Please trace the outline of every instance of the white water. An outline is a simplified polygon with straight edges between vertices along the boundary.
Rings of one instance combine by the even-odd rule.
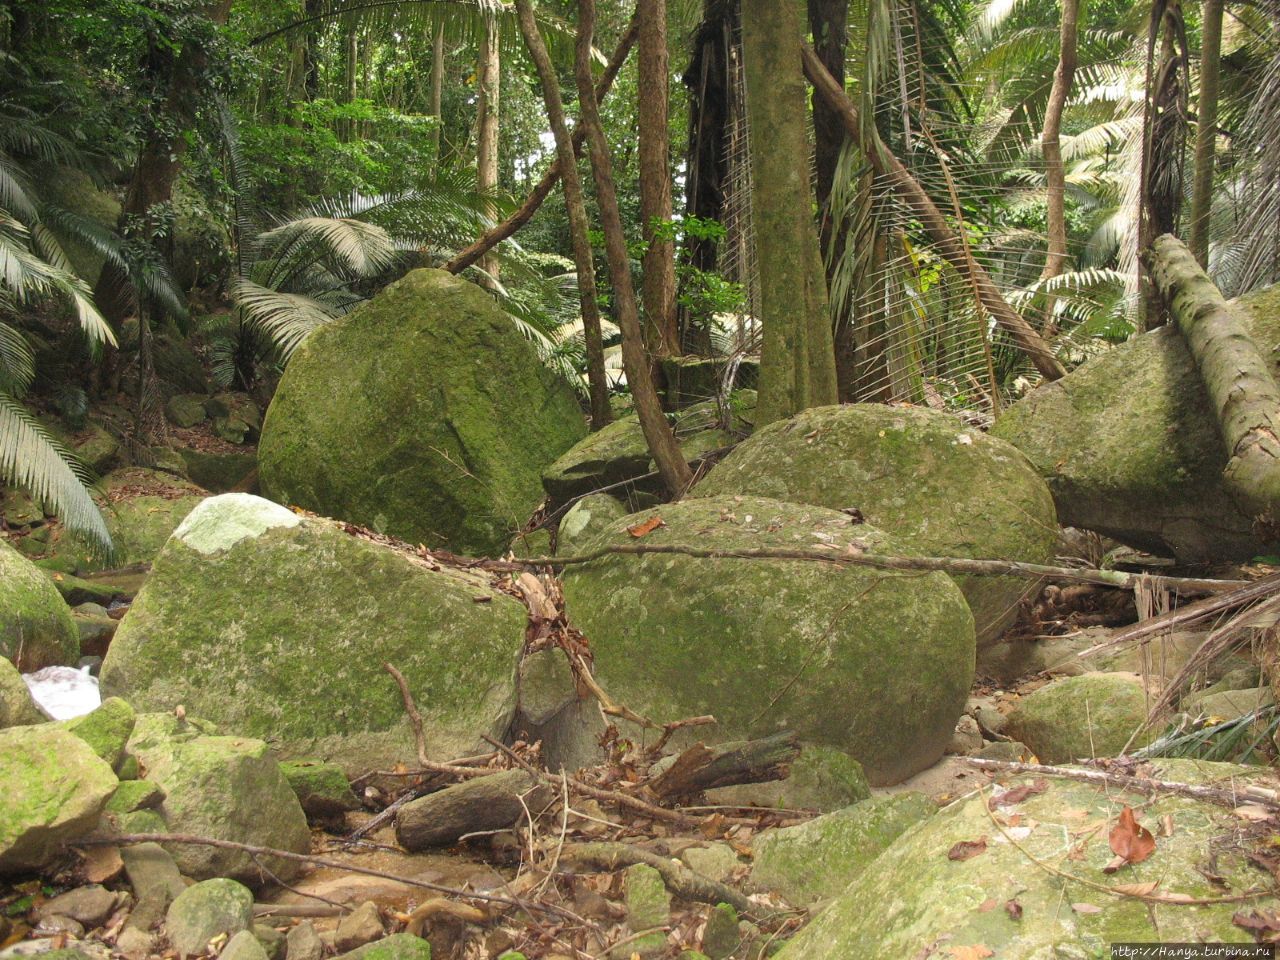
[[[43,710],[55,720],[71,719],[91,712],[101,704],[101,697],[97,678],[92,676],[88,666],[80,669],[64,666],[51,666],[23,676],[34,700]]]

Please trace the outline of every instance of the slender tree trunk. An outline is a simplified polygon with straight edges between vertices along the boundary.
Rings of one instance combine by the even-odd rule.
[[[1208,268],[1210,219],[1215,164],[1221,45],[1224,0],[1203,0],[1201,62],[1195,152],[1195,162],[1189,247],[1201,267]]]
[[[318,49],[319,29],[313,25],[306,28],[304,61],[305,65],[305,92],[308,100],[315,100],[319,95],[319,64]],[[304,17],[311,18],[319,15],[321,0],[304,0]]]
[[[568,213],[572,244],[577,274],[586,349],[593,430],[597,430],[612,421],[604,361],[603,345],[592,250],[589,235],[589,222],[571,134],[568,127],[558,79],[537,24],[531,0],[515,0],[520,26],[540,79],[547,113],[556,142],[557,158],[563,171],[562,180]]]
[[[553,190],[561,175],[560,163],[556,159],[519,208],[505,220],[486,231],[484,235],[452,258],[443,268],[454,275],[477,263],[485,254],[499,243],[511,237],[527,224]],[[635,44],[638,33],[638,22],[633,18],[626,33],[620,40],[596,87],[596,104],[603,101]],[[580,156],[586,136],[585,130],[579,125],[573,132],[574,156]]]
[[[1280,393],[1268,363],[1236,310],[1229,305],[1186,247],[1175,237],[1167,234],[1157,238],[1147,254],[1152,283],[1168,305],[1194,359],[1215,415],[1228,460],[1224,473],[1225,486],[1247,513],[1272,525],[1280,516]]]
[[[847,138],[839,115],[814,91],[812,102],[815,137],[815,191],[822,231],[823,251],[827,250],[830,239],[831,221],[829,214],[829,201],[841,152]],[[843,87],[845,78],[845,63],[848,38],[848,0],[808,0],[809,23],[818,57],[835,80]]]
[[[1077,28],[1080,0],[1062,0],[1060,36],[1060,56],[1046,109],[1042,135],[1042,146],[1046,170],[1047,224],[1047,255],[1041,278],[1048,281],[1064,272],[1067,261],[1067,233],[1065,217],[1065,171],[1060,142],[1061,124],[1077,66]],[[1053,331],[1054,298],[1050,296],[1046,300],[1044,329],[1047,335]]]
[[[492,193],[497,190],[499,175],[500,60],[498,23],[491,17],[486,16],[478,69],[479,103],[477,159],[477,186],[482,193]],[[481,268],[496,281],[499,275],[498,257],[487,254],[480,262]],[[489,204],[487,212],[492,219],[496,214],[496,208]]]
[[[650,362],[645,349],[612,170],[612,164],[595,96],[592,72],[592,47],[595,17],[595,0],[579,0],[575,68],[581,112],[580,124],[586,131],[616,308],[616,315],[622,335],[623,362],[642,430],[660,476],[673,499],[681,498],[692,482],[693,476],[663,411],[650,371]]]
[[[430,111],[437,124],[432,137],[437,166],[440,162],[443,130],[442,103],[445,61],[445,30],[443,20],[437,26],[434,34],[430,94]]]
[[[838,402],[832,330],[828,309],[826,282],[812,210],[806,127],[805,87],[798,54],[803,42],[801,0],[742,0],[743,52],[753,180],[752,209],[757,257],[761,270],[762,349],[757,424],[787,418],[810,407]]]
[[[641,231],[647,245],[642,267],[646,341],[652,354],[659,357],[681,353],[676,316],[675,244],[673,239],[655,239],[654,224],[670,222],[673,213],[668,98],[667,0],[638,0],[639,36],[639,64],[638,117]]]
[[[1010,335],[1021,350],[1026,353],[1046,380],[1057,380],[1065,374],[1065,370],[1041,337],[1004,299],[986,271],[969,253],[968,249],[920,184],[897,158],[893,156],[875,131],[868,137],[859,116],[858,108],[825,69],[813,50],[805,44],[802,50],[806,73],[827,102],[838,108],[847,132],[859,144],[873,170],[888,179],[894,190],[913,212],[940,253],[972,286],[980,306]]]

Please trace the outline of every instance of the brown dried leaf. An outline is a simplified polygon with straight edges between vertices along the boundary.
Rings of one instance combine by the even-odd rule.
[[[1236,807],[1233,812],[1242,819],[1252,822],[1262,822],[1271,819],[1271,811],[1267,808],[1258,804],[1247,803]]]
[[[1280,939],[1280,916],[1274,911],[1258,911],[1254,910],[1247,914],[1242,911],[1236,913],[1232,920],[1233,924],[1251,933],[1257,941],[1264,943],[1273,943]]]
[[[1124,857],[1116,856],[1103,867],[1104,874],[1113,874],[1123,867],[1129,862]]]
[[[1128,863],[1140,863],[1148,859],[1155,850],[1156,846],[1154,837],[1149,830],[1137,823],[1131,808],[1126,805],[1121,812],[1117,823],[1110,832],[1109,840],[1112,851]]]
[[[960,841],[953,845],[948,852],[947,856],[949,860],[959,862],[965,861],[984,853],[987,848],[987,837],[983,836],[973,841]]]
[[[1070,906],[1074,912],[1084,915],[1090,915],[1097,914],[1102,912],[1102,908],[1092,904],[1080,902],[1082,903],[1074,903]]]
[[[992,810],[998,806],[1009,806],[1021,803],[1030,797],[1044,793],[1049,787],[1048,781],[1044,779],[1037,779],[1033,783],[1020,786],[1004,792],[997,797],[993,797],[991,803]]]
[[[1016,921],[1021,919],[1023,914],[1023,908],[1017,899],[1011,899],[1005,902],[1005,909],[1010,918]]]
[[[1158,882],[1148,882],[1145,883],[1113,885],[1112,890],[1119,894],[1140,897],[1146,897],[1152,895],[1158,886]]]
[[[628,527],[628,533],[634,538],[642,538],[648,535],[658,528],[665,526],[665,523],[660,516],[655,515],[648,520],[638,524]]]

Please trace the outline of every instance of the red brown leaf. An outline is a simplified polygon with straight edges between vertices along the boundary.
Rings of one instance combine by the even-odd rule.
[[[1121,812],[1117,823],[1111,830],[1109,836],[1110,847],[1117,856],[1132,864],[1140,863],[1148,859],[1155,850],[1156,846],[1154,837],[1149,830],[1137,823],[1131,808],[1126,805]]]
[[[646,536],[661,527],[665,526],[665,523],[660,516],[655,515],[648,520],[638,524],[628,527],[628,531],[631,536],[638,539]]]
[[[970,841],[960,841],[953,845],[948,852],[947,856],[949,860],[959,862],[971,859],[985,852],[987,848],[987,838],[983,836],[976,840]]]

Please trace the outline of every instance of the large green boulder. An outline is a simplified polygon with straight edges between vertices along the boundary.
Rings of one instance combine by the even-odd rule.
[[[929,798],[915,791],[871,798],[797,826],[764,832],[755,843],[752,882],[757,887],[779,893],[791,903],[804,907],[836,897],[906,830],[935,813],[937,808]]]
[[[1006,827],[1016,842],[1010,842],[992,821],[990,789],[954,804],[905,833],[777,955],[778,960],[896,960],[918,956],[932,944],[947,945],[937,956],[992,957],[1002,960],[1086,960],[1109,957],[1111,943],[1253,943],[1252,934],[1232,921],[1237,912],[1270,914],[1278,905],[1274,895],[1251,899],[1243,906],[1233,894],[1267,886],[1247,857],[1254,840],[1224,843],[1222,838],[1239,836],[1241,820],[1228,809],[1169,795],[1125,794],[1109,788],[1051,778],[1042,793],[995,810],[1006,822],[1021,813],[1021,825]],[[1175,826],[1170,836],[1161,836],[1151,857],[1108,878],[1102,869],[1114,857],[1106,836],[1126,803],[1138,810],[1137,820],[1152,831],[1167,815]],[[1228,789],[1266,770],[1195,761],[1161,760],[1160,777],[1174,781],[1221,784]],[[1122,885],[1212,901],[1204,905],[1149,903],[1137,896],[1108,895],[1097,884]],[[958,843],[971,843],[986,838],[985,850],[965,860],[947,856]]]
[[[110,192],[99,187],[87,172],[71,167],[50,165],[40,172],[40,192],[43,199],[90,221],[101,228],[114,231],[118,226],[121,209],[120,201]],[[105,257],[97,247],[74,232],[59,230],[56,219],[49,227],[61,246],[75,274],[86,282],[90,288],[94,287],[101,272]]]
[[[0,538],[0,655],[11,661],[23,672],[32,672],[47,666],[75,663],[79,655],[78,630],[68,607],[50,579],[4,540]]]
[[[1052,499],[1047,486],[1018,451],[951,416],[927,409],[860,404],[815,408],[763,428],[712,469],[694,491],[695,496],[750,495],[811,504],[839,510],[857,509],[867,522],[887,532],[906,554],[1046,563],[1054,557],[1058,528]],[[993,642],[1015,620],[1020,600],[1039,585],[1027,578],[955,577],[973,611],[979,645]]]
[[[407,540],[474,554],[500,554],[543,498],[540,471],[586,434],[585,422],[571,388],[541,363],[534,350],[490,296],[475,285],[438,270],[419,269],[389,287],[354,312],[315,331],[293,355],[265,418],[259,450],[261,488],[274,500],[363,525]]]
[[[352,774],[415,756],[413,734],[399,690],[382,665],[390,662],[405,675],[422,716],[432,755],[444,760],[481,746],[481,734],[502,735],[514,704],[515,670],[527,619],[524,606],[494,589],[487,577],[429,568],[414,555],[349,534],[335,522],[303,518],[271,502],[245,494],[226,494],[203,501],[186,519],[156,559],[151,574],[113,640],[100,673],[103,695],[120,695],[141,710],[171,710],[180,704],[230,733],[270,739],[285,756],[337,761]]]
[[[1063,524],[1095,530],[1133,546],[1192,562],[1220,559],[1245,559],[1277,550],[1275,525],[1259,525],[1232,500],[1221,479],[1227,458],[1213,410],[1185,342],[1175,327],[1165,326],[1110,349],[1058,381],[1043,385],[1005,412],[993,431],[1022,450],[1049,483]],[[1270,358],[1273,374],[1280,375],[1280,288],[1271,288],[1243,297],[1237,304],[1263,355]]]
[[[581,441],[544,470],[542,476],[543,487],[553,501],[562,503],[605,487],[634,480],[628,489],[615,489],[613,494],[622,498],[632,491],[661,492],[661,481],[650,475],[655,467],[637,415],[632,414],[615,421]],[[750,432],[754,416],[756,393],[749,390],[732,395],[723,411],[714,400],[700,403],[671,416],[672,425],[686,461],[702,454],[731,445]]]
[[[714,736],[727,742],[791,729],[804,741],[841,749],[861,762],[872,784],[893,783],[925,768],[941,756],[963,707],[973,678],[975,649],[972,615],[954,582],[944,574],[909,575],[867,568],[782,559],[706,559],[672,554],[612,555],[565,571],[564,588],[568,614],[591,641],[600,682],[617,700],[661,723],[709,713],[717,718]],[[610,544],[675,545],[714,550],[830,546],[836,555],[857,540],[866,549],[889,553],[899,549],[891,538],[870,525],[852,526],[846,514],[818,507],[750,497],[691,499],[614,521],[586,549]],[[664,522],[639,539],[630,530],[658,519]]]
[[[0,731],[0,842],[0,874],[38,871],[66,855],[64,844],[92,831],[119,782],[108,764],[77,736],[50,724],[16,727]]]
[[[250,738],[207,735],[199,726],[168,714],[146,714],[139,716],[127,749],[145,772],[146,778],[164,790],[164,800],[156,809],[169,832],[230,841],[304,854],[310,853],[310,835],[303,809],[265,742]],[[167,846],[183,874],[198,879],[228,877],[255,885],[266,881],[262,866],[283,880],[299,875],[302,868],[298,862],[264,856],[259,864],[248,853],[202,845],[175,844]]]
[[[44,723],[49,719],[38,707],[21,675],[11,661],[4,657],[0,657],[0,729],[18,726]]]
[[[1151,702],[1137,675],[1125,673],[1090,673],[1054,681],[1022,698],[1007,715],[1005,734],[1028,747],[1044,763],[1063,763],[1075,760],[1119,755],[1145,722]]]

